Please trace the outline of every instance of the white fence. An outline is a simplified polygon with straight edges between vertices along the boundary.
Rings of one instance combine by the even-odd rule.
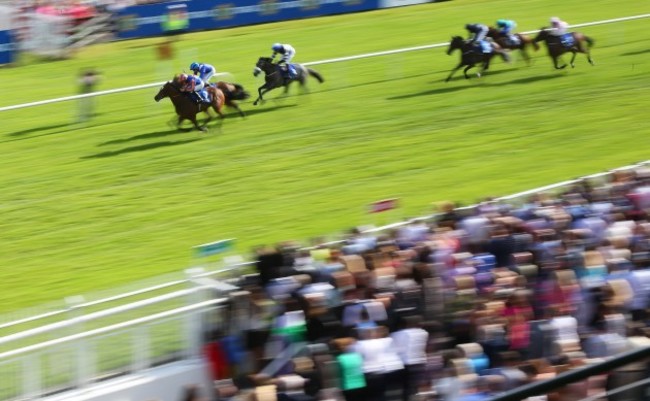
[[[236,288],[214,280],[206,280],[208,276],[222,271],[204,273],[203,270],[189,269],[187,288],[87,314],[80,310],[67,311],[66,320],[39,326],[0,338],[0,400],[27,399],[39,399],[45,395],[63,392],[96,384],[106,379],[140,371],[158,365],[180,360],[195,360],[200,357],[200,351],[207,324],[228,327],[222,312],[228,297],[227,293]],[[174,285],[178,283],[169,283],[156,288]],[[121,295],[126,298],[134,294],[130,293]],[[216,289],[225,289],[222,293]]]
[[[146,84],[122,88],[113,89],[86,94],[70,96],[59,98],[8,106],[0,107],[0,112],[61,102],[81,99],[85,98],[132,91],[146,89],[162,85],[165,82],[158,82],[156,83]],[[429,49],[443,47],[448,45],[448,42],[404,48],[378,52],[368,53],[343,57],[303,63],[305,65],[318,65],[349,61],[366,58],[382,56]],[[610,19],[590,22],[572,25],[569,27],[574,28],[622,22],[640,19],[649,18],[650,14],[639,15]],[[535,30],[521,33],[529,34],[539,32]],[[230,75],[225,72],[214,75]]]

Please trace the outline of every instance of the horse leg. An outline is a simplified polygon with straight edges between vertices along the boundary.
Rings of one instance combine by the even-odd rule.
[[[529,66],[531,65],[531,59],[527,52],[524,44],[521,48],[520,46],[520,52],[528,67]]]
[[[235,108],[238,112],[241,117],[245,117],[246,116],[237,103],[231,100],[228,100],[225,104],[229,107]]]
[[[557,56],[552,56],[553,61],[555,69],[563,69],[568,65],[564,64],[560,66],[558,64],[559,57]]]
[[[445,82],[451,81],[450,80],[456,71],[462,67],[464,65],[461,63],[453,69],[452,70],[449,75],[445,80]]]
[[[262,86],[258,88],[258,97],[253,103],[253,105],[257,105],[258,103],[259,102],[264,100],[263,97],[263,93],[265,93],[268,91],[266,87],[266,85],[262,85]]]
[[[224,113],[222,111],[222,107],[221,106],[217,104],[213,104],[213,108],[219,116],[222,119],[226,118],[225,117]]]
[[[590,65],[595,65],[595,64],[592,58],[591,59],[590,51],[588,50],[586,51],[587,59]]]
[[[202,132],[206,132],[208,130],[203,126],[199,126],[198,121],[197,123],[196,115],[188,119],[192,122],[196,129]]]
[[[588,61],[590,65],[594,65],[594,63],[592,59],[590,53],[589,44],[588,42],[586,47],[583,42],[578,42],[578,46],[577,46],[580,52],[586,54],[587,58]]]
[[[240,108],[238,103],[234,102],[231,101],[229,106],[235,108],[238,112],[241,117],[246,117],[246,115],[241,108]]]
[[[473,65],[475,64],[471,64],[467,66],[463,71],[464,75],[466,79],[470,79],[470,78],[467,73],[469,69],[470,69],[475,66]]]
[[[570,62],[571,68],[575,68],[574,62],[577,55],[577,51],[572,51],[572,56]]]

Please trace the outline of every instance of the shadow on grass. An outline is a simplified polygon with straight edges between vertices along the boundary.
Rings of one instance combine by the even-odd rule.
[[[425,73],[415,74],[409,75],[398,78],[391,78],[379,80],[365,82],[352,85],[342,86],[320,90],[318,90],[318,93],[323,93],[332,92],[351,89],[370,85],[386,83],[394,83],[401,80],[406,79],[419,77],[426,76],[430,76],[437,73],[441,73],[445,71],[429,71]],[[333,79],[328,82],[335,82]]]
[[[407,99],[420,96],[436,95],[441,94],[454,92],[467,89],[473,86],[444,86],[446,87],[437,88],[415,93],[408,94],[390,97],[386,98],[388,100],[396,100]]]
[[[89,128],[95,128],[113,124],[121,123],[131,121],[139,120],[142,118],[138,117],[136,118],[122,119],[118,121],[113,121],[101,123],[98,123],[93,120],[85,122],[72,122],[34,128],[13,132],[6,135],[8,136],[15,137],[15,138],[2,141],[0,143],[19,141],[34,139],[41,137],[79,131]],[[38,134],[37,133],[49,130],[55,130],[57,131]],[[68,129],[58,129],[66,127]],[[101,114],[97,113],[96,116]]]
[[[286,104],[276,105],[269,107],[265,107],[264,104],[253,106],[252,103],[248,103],[251,108],[242,109],[246,115],[246,117],[251,117],[249,116],[271,112],[277,110],[286,108],[290,108],[298,106],[298,104]],[[234,114],[232,118],[240,118],[238,114]],[[265,102],[272,101],[276,99],[270,99]],[[289,96],[282,99],[286,99],[293,96]]]
[[[629,52],[623,53],[622,52],[621,56],[630,56],[639,55],[647,53],[650,53],[650,49],[646,49],[642,50]]]
[[[490,76],[494,76],[515,71],[519,69],[518,67],[513,67],[505,69],[499,69],[497,70],[489,69],[483,73],[483,78],[476,77],[476,73],[481,69],[477,66],[473,68],[468,71],[468,75],[470,76],[469,81],[477,79],[482,79]],[[455,74],[450,81],[451,82],[461,80],[467,80],[464,76],[462,67]],[[435,82],[443,82],[446,77],[441,81],[432,81]],[[446,71],[448,74],[451,70],[451,69]]]
[[[72,130],[76,129],[75,124],[73,123],[62,123],[60,124],[51,125],[47,126],[43,126],[36,128],[27,129],[19,131],[12,132],[6,135],[13,137],[17,137],[29,134],[32,134],[47,130],[51,130],[66,127],[72,127],[68,130],[58,131],[63,132]]]
[[[190,143],[202,140],[199,138],[195,138],[191,139],[176,141],[168,141],[158,142],[147,144],[129,147],[112,151],[103,152],[91,155],[85,156],[80,157],[80,159],[91,159],[111,157],[118,156],[122,154],[128,153],[145,151],[163,147],[176,146]]]
[[[176,128],[166,131],[154,132],[132,136],[127,138],[112,140],[100,143],[96,146],[103,146],[120,144],[138,140],[142,140],[160,138],[166,137],[171,135],[184,134],[194,129],[193,125],[191,128],[185,129],[176,129]]]
[[[504,86],[520,84],[527,84],[535,82],[551,80],[564,77],[568,74],[555,73],[550,74],[534,76],[522,78],[517,79],[510,81],[494,84],[488,84],[488,86]],[[575,72],[571,74],[573,75],[580,74],[580,72]]]

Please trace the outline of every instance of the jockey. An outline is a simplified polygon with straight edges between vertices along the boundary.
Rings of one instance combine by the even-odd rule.
[[[288,78],[294,78],[297,74],[297,73],[291,62],[296,52],[294,48],[290,44],[285,44],[275,43],[272,47],[273,52],[271,56],[271,61],[277,56],[275,55],[281,54],[281,56],[277,63],[279,65],[283,63],[287,66]]]
[[[487,34],[489,29],[487,25],[475,23],[473,24],[466,24],[465,29],[470,32],[473,36],[469,39],[469,43],[479,43],[484,40]]]
[[[551,28],[552,28],[549,33],[554,36],[560,36],[560,37],[566,34],[568,30],[569,26],[570,25],[566,22],[557,17],[551,17],[550,20]]]
[[[215,67],[209,64],[206,64],[194,62],[189,66],[190,70],[194,72],[194,75],[198,75],[204,83],[209,85],[209,81],[212,76],[216,73]]]
[[[465,29],[470,32],[473,36],[467,42],[473,45],[476,52],[485,53],[489,45],[485,40],[485,39],[489,29],[487,25],[475,23],[473,24],[466,24]]]
[[[210,100],[208,96],[207,91],[204,90],[205,86],[204,82],[197,76],[184,74],[180,74],[179,78],[179,82],[182,86],[181,87],[181,91],[185,92],[194,93],[197,95],[199,100],[204,103],[210,103]]]
[[[499,33],[508,39],[512,44],[518,44],[518,41],[516,37],[513,32],[517,25],[515,21],[506,19],[499,19],[496,21],[496,25],[499,29]]]

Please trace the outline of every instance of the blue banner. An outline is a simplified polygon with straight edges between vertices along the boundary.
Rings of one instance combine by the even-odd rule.
[[[192,0],[132,6],[122,9],[118,14],[118,38],[125,39],[152,36],[158,36],[170,31],[167,25],[169,20],[170,10],[175,5],[183,6],[187,11],[189,22],[183,29],[176,29],[172,32],[207,30],[287,20],[372,10],[378,8],[378,0],[232,0],[228,1],[202,0]]]
[[[15,49],[12,40],[11,32],[7,30],[8,31],[0,31],[0,65],[12,63],[14,60],[15,53],[14,52]]]

